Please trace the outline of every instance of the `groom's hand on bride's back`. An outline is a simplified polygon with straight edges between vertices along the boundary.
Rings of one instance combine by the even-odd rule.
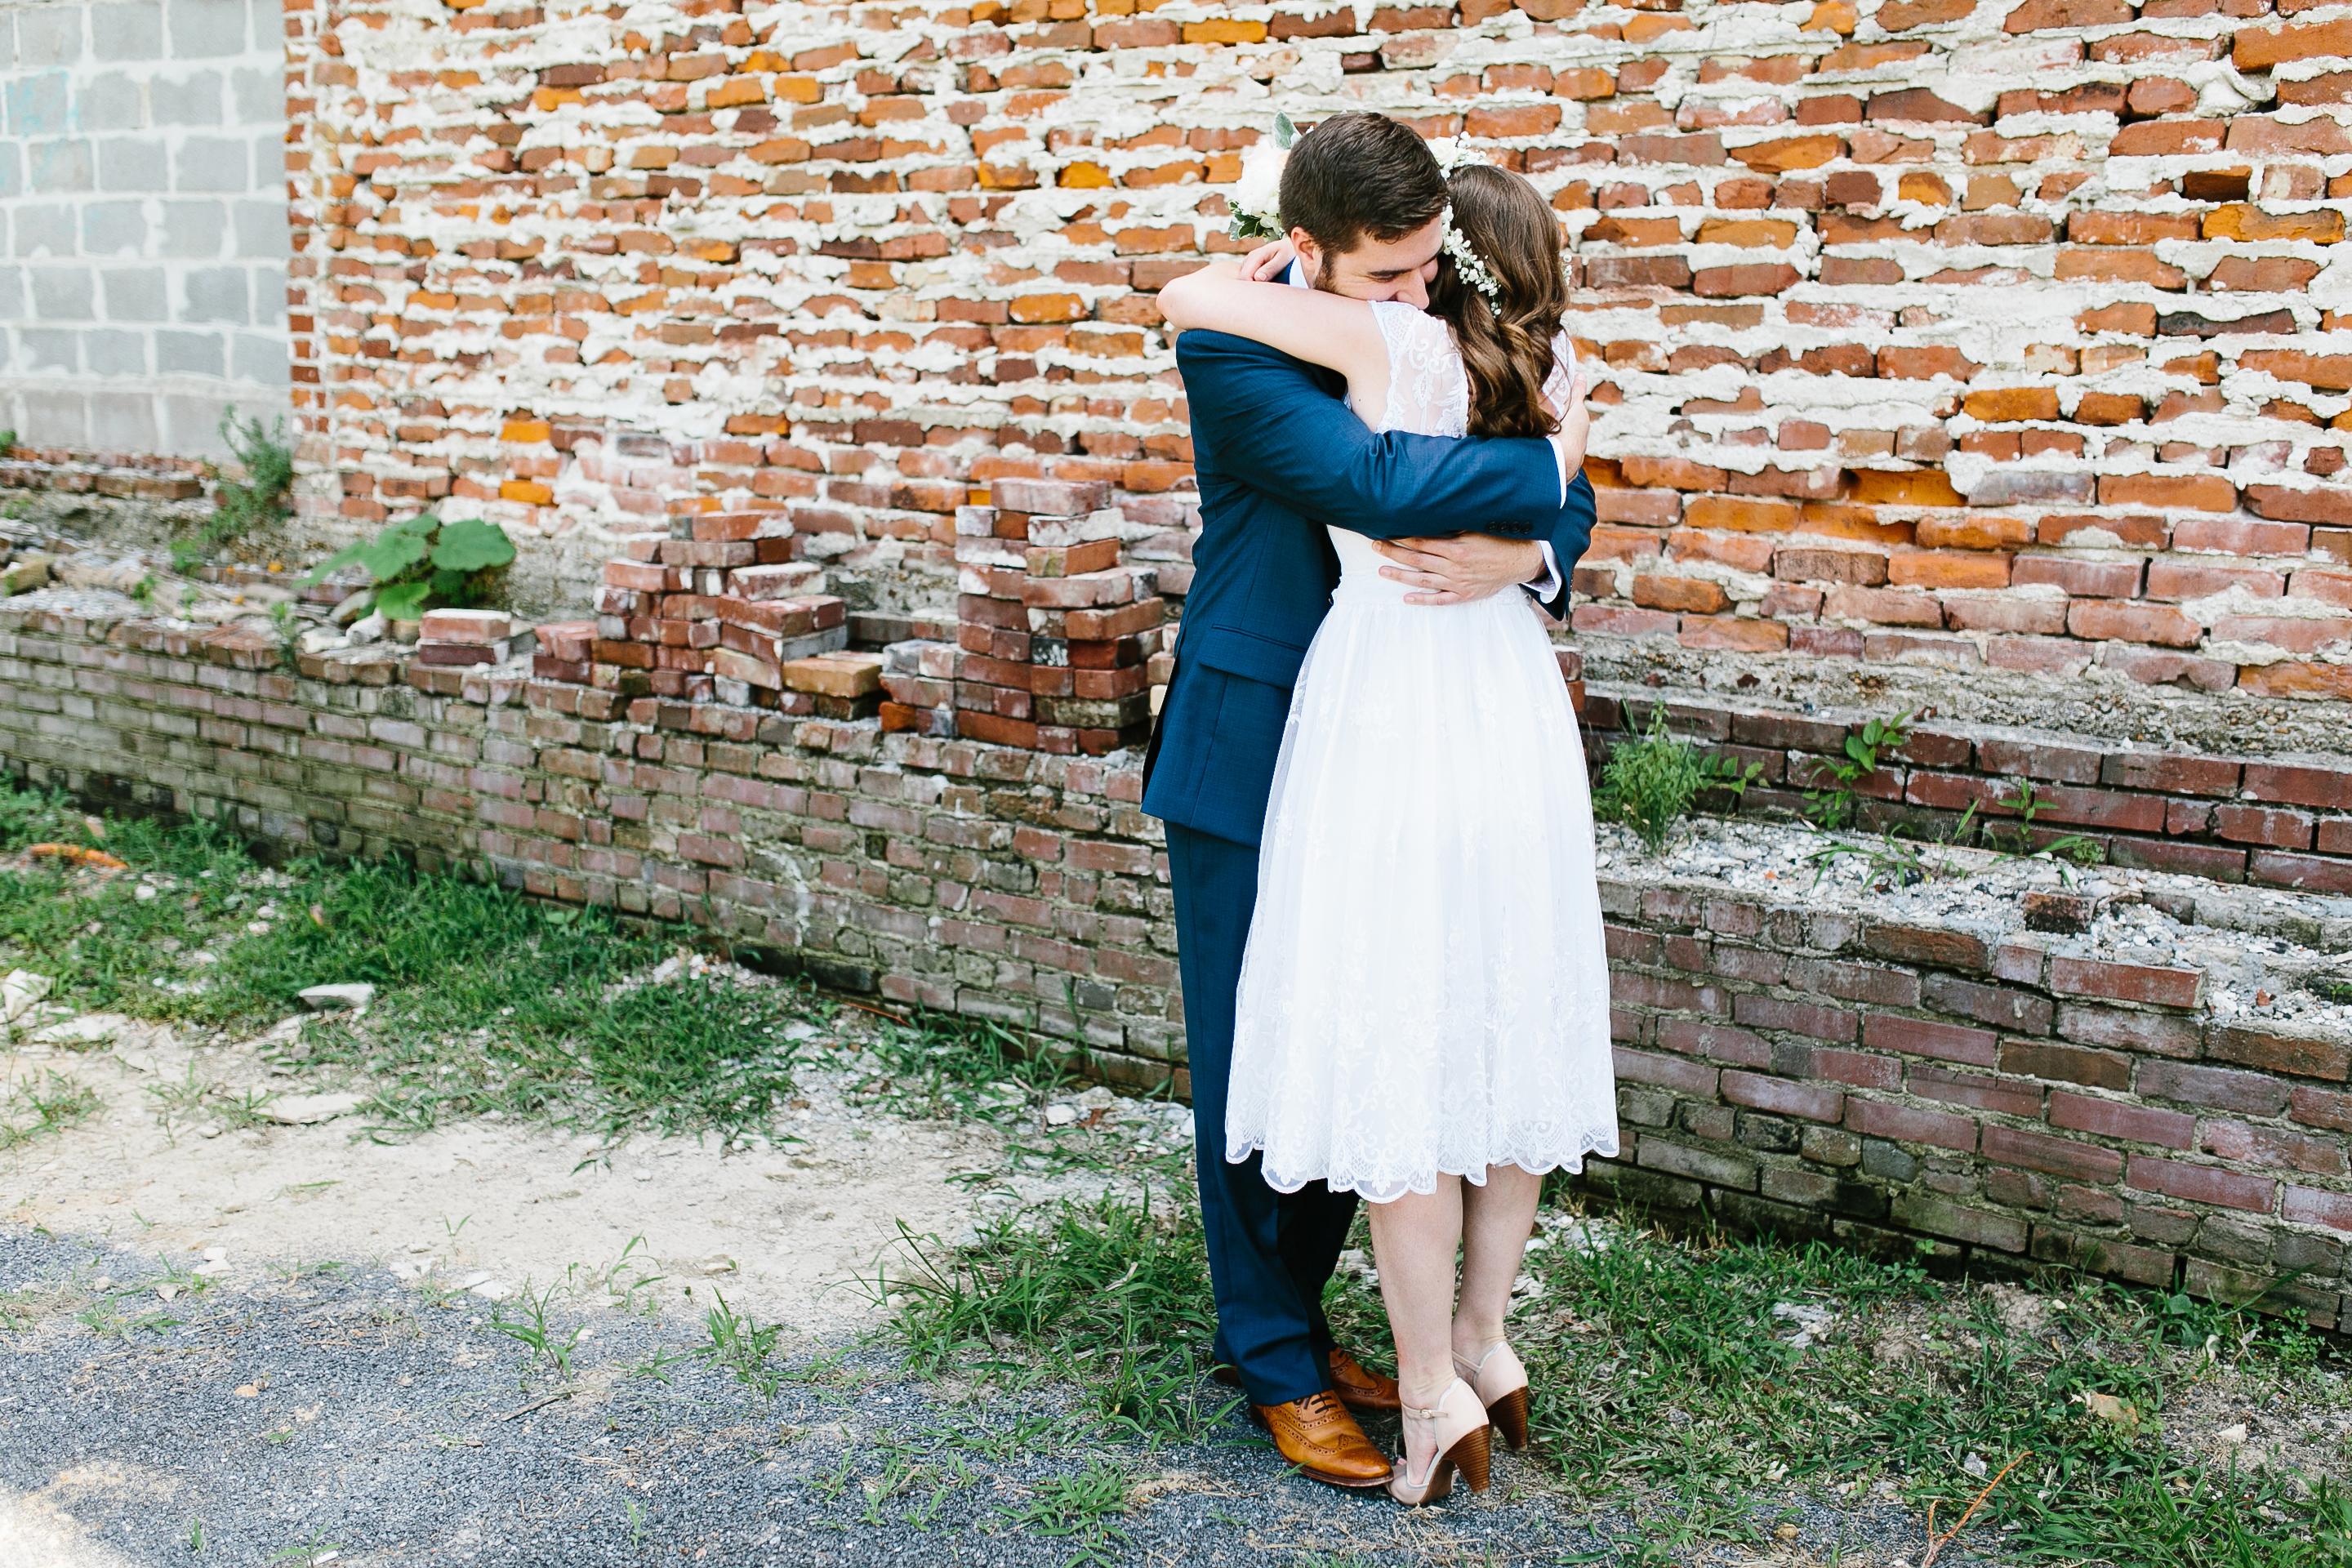
[[[1381,569],[1381,575],[1411,586],[1405,604],[1439,605],[1472,602],[1544,577],[1546,567],[1541,549],[1533,540],[1509,540],[1484,534],[1465,534],[1446,538],[1408,538],[1391,541],[1373,540],[1373,546],[1391,563]]]

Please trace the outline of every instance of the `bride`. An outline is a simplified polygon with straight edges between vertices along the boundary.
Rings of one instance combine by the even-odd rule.
[[[1527,1373],[1505,1340],[1505,1318],[1547,1172],[1617,1152],[1606,971],[1584,760],[1567,689],[1537,612],[1516,593],[1445,605],[1411,603],[1367,537],[1332,529],[1342,576],[1294,690],[1260,849],[1259,891],[1239,989],[1226,1134],[1229,1161],[1262,1151],[1265,1181],[1285,1192],[1319,1180],[1368,1199],[1380,1285],[1394,1332],[1407,1450],[1389,1490],[1412,1506],[1446,1497],[1456,1467],[1475,1491],[1486,1488],[1490,1423],[1524,1447],[1529,1410]],[[1159,298],[1171,326],[1242,335],[1345,374],[1349,406],[1370,428],[1442,436],[1570,436],[1580,458],[1586,418],[1561,319],[1568,301],[1559,229],[1539,194],[1517,174],[1477,164],[1452,174],[1443,247],[1427,279],[1430,310],[1258,281],[1223,263],[1170,282]],[[1273,275],[1289,258],[1282,246],[1251,258],[1249,272]]]

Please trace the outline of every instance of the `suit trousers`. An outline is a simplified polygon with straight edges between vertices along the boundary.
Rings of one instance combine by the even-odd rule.
[[[1216,1356],[1237,1369],[1251,1403],[1269,1405],[1298,1400],[1331,1387],[1328,1358],[1333,1343],[1320,1301],[1355,1215],[1358,1200],[1352,1192],[1333,1193],[1319,1181],[1286,1195],[1265,1184],[1256,1152],[1239,1164],[1225,1160],[1225,1114],[1239,981],[1256,895],[1258,848],[1170,823],[1165,825],[1175,906],[1203,1225],[1218,1319]]]

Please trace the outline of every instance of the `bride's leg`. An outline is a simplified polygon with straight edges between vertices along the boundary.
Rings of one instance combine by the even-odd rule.
[[[1505,1339],[1504,1321],[1538,1203],[1542,1179],[1513,1164],[1489,1166],[1484,1186],[1465,1185],[1462,1195],[1463,1226],[1463,1261],[1460,1300],[1451,1327],[1451,1351],[1475,1365],[1488,1347]]]
[[[1400,1393],[1407,1408],[1433,1408],[1454,1375],[1449,1337],[1457,1251],[1463,1229],[1463,1184],[1458,1177],[1439,1173],[1435,1192],[1427,1195],[1409,1194],[1391,1203],[1370,1205],[1370,1222],[1381,1288],[1397,1346]],[[1406,1422],[1409,1475],[1423,1476],[1433,1455],[1433,1427],[1428,1423]]]

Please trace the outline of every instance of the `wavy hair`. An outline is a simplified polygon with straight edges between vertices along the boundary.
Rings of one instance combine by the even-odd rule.
[[[1470,433],[1476,436],[1541,437],[1556,432],[1559,418],[1543,406],[1543,387],[1554,366],[1553,342],[1569,303],[1559,226],[1541,195],[1524,178],[1492,165],[1472,164],[1454,171],[1448,182],[1453,222],[1497,286],[1498,300],[1491,301],[1462,275],[1452,257],[1442,252],[1438,274],[1430,289],[1431,311],[1449,322],[1465,365],[1471,390]]]

